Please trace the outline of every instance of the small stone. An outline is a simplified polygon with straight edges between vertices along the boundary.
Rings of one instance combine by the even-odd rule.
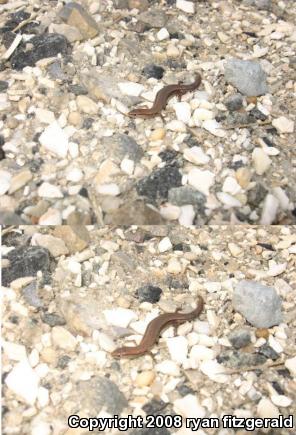
[[[47,226],[49,225],[54,226],[63,224],[62,223],[62,219],[61,212],[58,210],[53,208],[49,208],[46,213],[45,213],[40,217],[38,223],[40,224],[38,225],[43,225]]]
[[[178,415],[180,414],[185,417],[188,418],[194,418],[201,419],[205,417],[206,413],[206,409],[202,406],[200,404],[198,400],[196,395],[191,394],[187,394],[187,395],[179,399],[176,399],[173,404],[174,410]]]
[[[20,361],[26,358],[27,356],[26,350],[25,346],[15,343],[10,342],[3,340],[2,339],[3,352],[4,354],[8,359],[16,361]]]
[[[193,168],[188,174],[188,184],[192,186],[200,192],[207,196],[208,194],[209,196],[209,191],[210,187],[214,184],[215,176],[215,174],[207,170],[202,170],[195,168]]]
[[[37,397],[38,392],[39,378],[35,372],[30,365],[27,359],[24,359],[14,366],[5,379],[5,382],[8,388],[14,393],[23,401],[29,405],[33,406]]]
[[[75,28],[79,29],[80,32],[85,40],[91,39],[95,37],[99,32],[99,28],[97,23],[94,19],[83,6],[75,2],[69,2],[59,11],[59,15],[61,19],[69,25]]]
[[[155,303],[159,301],[162,291],[162,289],[158,287],[149,284],[141,287],[136,290],[136,294],[139,299],[140,302],[144,302]]]
[[[161,253],[163,253],[168,251],[172,249],[172,244],[169,238],[167,237],[165,237],[159,242],[158,247],[158,251]]]
[[[178,102],[174,104],[173,107],[176,113],[176,116],[178,120],[183,122],[186,124],[188,124],[190,120],[191,116],[191,108],[189,103],[185,102]]]
[[[292,399],[284,395],[271,395],[271,400],[276,406],[283,407],[287,407],[291,405],[292,403]]]
[[[283,116],[280,117],[275,119],[273,119],[272,124],[279,132],[280,133],[293,133],[294,131],[294,122],[291,120]]]
[[[70,181],[77,183],[83,178],[83,173],[80,168],[76,167],[73,167],[68,170],[66,174],[66,178],[69,182]]]
[[[168,263],[167,269],[169,273],[176,275],[181,273],[182,271],[182,266],[179,261],[175,258],[171,258]]]
[[[178,120],[174,120],[169,122],[168,122],[166,126],[167,130],[168,130],[176,132],[185,133],[186,131],[186,126],[183,121]]]
[[[173,59],[178,59],[180,55],[180,52],[178,48],[173,44],[169,44],[167,47],[167,57]]]
[[[96,103],[90,98],[85,95],[78,95],[76,99],[77,108],[83,113],[90,115],[93,115],[98,113],[98,107]]]
[[[181,10],[185,12],[190,14],[194,14],[195,10],[195,6],[193,2],[188,1],[184,0],[177,0],[176,3],[176,7]]]
[[[243,280],[238,283],[233,294],[233,307],[244,316],[249,323],[258,328],[269,328],[282,322],[281,301],[274,288],[263,285],[255,281],[251,281]]]
[[[143,371],[137,375],[135,382],[137,386],[141,388],[142,387],[150,386],[153,382],[155,378],[155,373],[152,371]]]
[[[0,170],[0,196],[5,194],[9,189],[12,176],[9,172],[4,170]]]
[[[180,225],[187,227],[193,225],[196,212],[195,211],[193,205],[187,204],[189,205],[184,205],[180,207],[180,211],[181,211],[180,215],[178,219]]]
[[[50,124],[54,122],[55,122],[55,117],[54,112],[53,112],[49,110],[40,108],[36,108],[35,113],[36,117],[41,123]]]
[[[133,96],[137,97],[140,96],[144,89],[144,86],[138,83],[130,82],[121,82],[117,84],[119,85],[118,86],[123,95]]]
[[[150,141],[155,141],[162,140],[165,136],[166,130],[163,128],[156,128],[151,134],[149,138]]]
[[[225,104],[229,111],[235,111],[241,109],[243,105],[243,99],[242,95],[237,93],[228,97],[225,101]]]
[[[120,167],[122,171],[128,175],[132,175],[134,171],[135,165],[134,161],[127,158],[124,158],[121,163]]]
[[[233,257],[238,257],[242,253],[242,249],[236,244],[231,242],[229,243],[228,244],[228,248],[230,252]]]
[[[102,195],[118,196],[120,193],[120,189],[118,185],[114,183],[110,183],[108,184],[103,184],[96,186],[96,192]]]
[[[66,134],[59,125],[57,121],[52,122],[43,132],[40,136],[39,139],[40,144],[47,150],[53,153],[62,158],[65,158],[67,155],[69,147],[68,138]]]
[[[214,119],[208,119],[210,120],[205,120],[202,124],[202,126],[204,129],[208,131],[215,136],[218,137],[222,138],[226,136],[226,132],[222,129],[219,123]]]
[[[219,201],[228,207],[241,207],[242,204],[238,199],[227,193],[221,192],[217,192],[217,194],[216,195]]]
[[[285,367],[289,370],[292,375],[292,376],[296,377],[296,355],[295,357],[288,359],[285,362]]]
[[[193,147],[185,149],[183,154],[185,159],[197,165],[200,165],[208,163],[210,159],[208,155],[205,154],[201,147],[195,146],[193,146]]]
[[[75,337],[67,330],[61,326],[56,326],[52,328],[51,332],[51,336],[53,344],[54,345],[58,347],[67,351],[74,351],[77,345],[77,341]]]
[[[80,126],[82,123],[82,118],[81,114],[77,111],[73,111],[69,113],[68,118],[68,123],[74,126]]]
[[[257,96],[266,94],[268,92],[268,88],[266,82],[266,75],[259,62],[257,61],[235,59],[231,59],[226,62],[225,67],[225,77],[226,81],[236,87],[243,95],[252,96]]]
[[[265,152],[264,152],[262,148],[256,148],[253,150],[252,157],[254,163],[255,169],[255,170],[258,175],[262,175],[263,174],[268,170],[270,166],[272,161],[271,160]]]
[[[49,250],[49,251],[53,257],[56,257],[69,254],[69,251],[64,242],[64,241],[49,234],[45,234],[35,233],[32,238],[32,246],[36,245],[41,246]]]
[[[33,176],[30,170],[28,169],[26,169],[13,176],[10,182],[9,194],[11,194],[15,192],[23,187],[31,180],[32,180]]]
[[[277,214],[279,206],[279,202],[277,198],[273,195],[271,194],[267,194],[264,200],[260,222],[261,225],[270,225],[275,221]]]
[[[170,35],[166,28],[163,28],[161,29],[157,32],[156,36],[159,41],[162,41],[166,39],[169,39]]]
[[[260,401],[257,406],[257,413],[258,417],[263,418],[278,418],[278,417],[280,413],[277,407],[268,399],[263,397]]]
[[[58,186],[55,186],[47,182],[45,182],[41,184],[38,189],[38,194],[40,197],[49,198],[63,198],[63,194]]]
[[[221,290],[221,283],[217,282],[205,282],[204,285],[206,290],[210,293],[220,292]]]
[[[236,172],[235,176],[238,183],[243,189],[246,189],[249,185],[251,180],[251,176],[252,176],[251,172],[248,168],[244,167],[240,167]]]
[[[169,204],[165,204],[160,206],[160,213],[163,218],[170,221],[175,220],[177,220],[179,217],[181,212],[180,207]]]
[[[196,344],[191,348],[190,355],[190,360],[194,363],[193,367],[195,367],[198,363],[200,361],[213,360],[215,357],[215,352],[211,349],[205,346],[200,344]]]
[[[232,195],[235,195],[241,191],[241,187],[240,186],[235,179],[235,178],[228,176],[224,181],[223,186],[222,188],[223,192],[228,193]]]
[[[219,383],[225,383],[229,382],[229,377],[223,373],[225,370],[225,368],[215,360],[207,360],[200,363],[200,370],[213,381]]]
[[[198,121],[212,120],[214,118],[214,114],[212,111],[202,108],[196,108],[193,114],[193,119],[195,122]],[[199,123],[195,124],[198,125],[198,124]]]
[[[244,347],[250,344],[251,342],[251,338],[250,331],[246,329],[240,328],[238,328],[234,330],[228,335],[228,338],[230,342],[235,349],[239,349]]]
[[[171,360],[165,360],[158,364],[156,364],[155,368],[157,372],[169,375],[176,377],[180,376],[180,371],[179,367],[177,363]]]
[[[136,320],[137,319],[137,315],[131,310],[124,308],[120,307],[112,310],[104,310],[104,314],[107,322],[111,325],[127,328],[132,320]]]

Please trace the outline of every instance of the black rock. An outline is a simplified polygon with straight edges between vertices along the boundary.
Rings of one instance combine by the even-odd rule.
[[[250,331],[246,329],[240,328],[231,332],[228,336],[228,338],[232,345],[235,349],[239,349],[246,346],[251,343],[251,338]]]
[[[270,346],[266,343],[261,346],[257,349],[258,354],[262,355],[273,360],[274,361],[278,359],[279,358],[279,354]]]
[[[141,287],[136,290],[136,294],[139,299],[140,302],[146,302],[155,303],[159,301],[162,291],[162,289],[158,287],[151,285],[148,284]]]
[[[68,41],[63,35],[55,33],[45,34],[36,36],[29,40],[29,44],[30,48],[33,44],[33,48],[27,49],[26,51],[26,44],[17,49],[11,57],[11,65],[13,69],[20,70],[26,66],[33,66],[39,60],[44,58],[53,57],[57,56],[60,52],[63,55],[67,55],[71,50],[70,45]]]
[[[238,110],[243,106],[243,98],[241,94],[237,93],[228,97],[225,101],[225,104],[229,111],[233,111]]]
[[[163,77],[165,69],[161,67],[153,64],[149,64],[144,67],[142,71],[144,75],[148,78],[152,77],[157,79],[161,79]]]
[[[149,198],[152,202],[159,198],[167,200],[168,196],[168,192],[170,188],[182,186],[181,185],[182,176],[177,167],[173,166],[166,166],[166,167],[153,171],[150,175],[144,178],[137,183],[136,188],[139,195]]]
[[[52,327],[57,326],[61,326],[66,324],[66,322],[64,318],[59,315],[54,313],[49,313],[47,312],[41,315],[41,320],[45,323]]]
[[[254,118],[259,120],[264,121],[267,119],[267,116],[260,111],[260,110],[256,108],[252,108],[254,109],[250,110],[249,114],[254,117]]]
[[[4,286],[8,286],[12,281],[18,278],[28,276],[35,276],[38,271],[40,270],[44,272],[48,272],[50,265],[50,255],[48,250],[42,247],[32,246],[34,247],[21,246],[11,251],[5,256],[3,256],[4,259],[8,259],[10,263],[9,267],[3,268],[2,271],[2,282]]]

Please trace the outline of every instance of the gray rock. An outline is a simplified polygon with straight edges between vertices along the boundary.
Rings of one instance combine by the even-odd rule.
[[[189,204],[196,205],[198,206],[198,209],[204,210],[206,199],[204,194],[194,189],[189,186],[183,186],[179,187],[174,187],[169,190],[168,199],[169,202],[176,205],[181,206]]]
[[[225,100],[225,104],[229,111],[233,111],[238,110],[242,107],[243,103],[243,98],[241,94],[237,93],[230,96]]]
[[[225,65],[225,77],[226,81],[236,87],[243,95],[250,96],[257,96],[262,95],[268,92],[268,89],[266,81],[266,75],[259,62],[255,61],[234,59],[229,59]]]
[[[229,340],[235,349],[239,349],[246,346],[251,343],[251,338],[250,331],[246,329],[242,328],[238,328],[231,332],[228,337]]]
[[[28,304],[37,308],[42,308],[44,305],[38,294],[36,283],[36,281],[33,281],[27,286],[22,290],[22,294],[25,300]]]
[[[269,328],[282,322],[281,301],[274,288],[266,286],[254,281],[243,280],[237,284],[233,296],[233,305],[236,311],[239,311],[246,319],[252,325],[259,328]]]

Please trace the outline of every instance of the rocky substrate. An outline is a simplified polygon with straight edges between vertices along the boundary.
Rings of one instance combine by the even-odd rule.
[[[295,416],[296,382],[296,289],[295,261],[296,249],[295,227],[244,227],[238,228],[212,226],[202,229],[160,226],[105,228],[58,226],[54,228],[25,226],[3,230],[2,277],[3,284],[2,353],[3,397],[2,423],[3,433],[20,435],[87,434],[87,429],[68,429],[67,416],[74,414],[84,417],[110,418],[114,416],[180,415],[184,418],[220,418],[227,414],[245,418],[273,418]],[[134,359],[114,359],[110,353],[119,346],[139,343],[148,323],[161,313],[193,311],[198,296],[202,296],[206,304],[198,319],[165,330],[151,352]],[[183,424],[182,428],[160,428],[152,433],[179,435],[191,433]],[[233,429],[201,430],[197,433],[219,435],[238,433]],[[125,432],[135,435],[151,433],[151,429],[143,428]],[[123,432],[106,429],[103,433],[119,434]],[[280,429],[280,434],[287,435],[292,432],[288,429]]]
[[[42,225],[77,224],[156,224],[172,222],[186,225],[211,223],[290,224],[296,220],[295,94],[296,36],[294,1],[156,1],[121,0],[83,1],[79,3],[8,1],[0,2],[0,165],[0,207],[2,224],[38,224]],[[131,118],[126,113],[138,105],[151,106],[157,92],[163,86],[181,81],[188,83],[193,82],[196,71],[202,74],[202,82],[200,88],[184,95],[180,101],[173,96],[161,116],[149,119]]]

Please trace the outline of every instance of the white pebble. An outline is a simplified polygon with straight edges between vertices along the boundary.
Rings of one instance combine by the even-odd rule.
[[[179,399],[176,399],[173,404],[174,410],[177,414],[181,414],[183,416],[187,418],[196,418],[194,419],[202,418],[206,415],[206,411],[204,407],[201,406],[196,396],[197,395],[189,394]]]
[[[177,0],[176,3],[176,7],[181,10],[187,13],[194,14],[195,10],[195,6],[193,2],[188,1],[184,0]]]
[[[165,360],[158,364],[156,364],[155,368],[157,372],[173,376],[177,377],[180,375],[180,371],[179,367],[176,362],[169,360]]]
[[[47,182],[43,182],[39,187],[38,190],[38,194],[40,197],[49,198],[63,198],[63,194],[58,186],[55,186]]]
[[[2,343],[4,354],[7,358],[11,360],[20,361],[26,358],[26,350],[25,346],[16,343],[10,342],[3,340]]]
[[[122,82],[117,84],[120,90],[124,95],[135,96],[140,96],[144,89],[144,86],[138,83],[132,82]]]
[[[223,186],[222,188],[223,192],[228,193],[232,195],[234,195],[241,191],[241,187],[236,180],[236,179],[230,176],[228,176],[224,181]]]
[[[208,131],[215,136],[218,137],[222,138],[226,136],[226,131],[222,129],[219,123],[214,119],[209,119],[211,120],[205,120],[202,125],[203,128]]]
[[[168,130],[176,132],[186,132],[186,126],[183,121],[177,120],[173,120],[166,124],[167,131]]]
[[[177,120],[184,122],[186,124],[188,124],[190,120],[191,114],[191,108],[188,102],[178,102],[173,105],[173,109],[174,108],[176,114]]]
[[[129,175],[132,175],[134,171],[135,164],[133,160],[126,158],[124,158],[121,163],[120,167],[123,172]]]
[[[162,28],[157,32],[156,36],[159,41],[166,40],[164,39],[169,39],[170,36],[169,33],[166,28]]]
[[[293,133],[294,129],[294,122],[291,120],[283,116],[277,118],[272,121],[272,125],[281,133]]]
[[[193,168],[188,174],[188,184],[189,184],[202,193],[206,194],[204,195],[209,195],[209,191],[210,187],[214,184],[215,174],[207,170],[201,170],[197,168]]]
[[[99,333],[98,336],[98,341],[99,345],[104,351],[108,352],[112,352],[115,348],[115,344],[114,342],[107,334],[103,333]]]
[[[258,417],[265,418],[278,418],[279,414],[280,414],[278,409],[270,400],[266,398],[262,398],[258,404],[257,407],[257,411]]]
[[[203,361],[200,365],[200,370],[213,381],[219,383],[225,383],[229,381],[229,376],[228,376],[222,373],[225,371],[225,368],[221,365],[215,360],[209,360],[207,361]]]
[[[98,194],[105,195],[116,196],[120,194],[120,189],[118,185],[114,183],[111,183],[107,184],[101,184],[95,187]]]
[[[40,108],[36,108],[35,112],[36,118],[39,121],[46,124],[50,124],[54,122],[55,121],[55,117],[54,112],[53,112],[49,110]]]
[[[61,326],[54,326],[51,331],[51,333],[52,343],[56,346],[62,349],[69,351],[74,351],[77,345],[77,341],[75,337],[66,329]]]
[[[281,187],[277,186],[279,187],[274,187],[272,190],[272,194],[278,199],[280,207],[283,210],[289,210],[289,208],[290,202],[288,197],[284,190]]]
[[[263,150],[262,148],[255,148],[253,151],[252,155],[252,159],[254,163],[255,170],[258,175],[262,175],[263,174],[268,170],[270,166],[272,161],[271,160],[268,156]]]
[[[195,122],[196,123],[196,121],[202,121],[211,120],[214,118],[214,114],[212,111],[202,108],[196,108],[193,114],[193,119]],[[196,124],[197,126],[198,124],[198,123]]]
[[[181,208],[177,206],[172,205],[168,203],[169,204],[161,205],[160,208],[160,213],[163,218],[167,220],[175,220],[179,218],[181,212]]]
[[[288,359],[285,361],[285,365],[286,367],[295,378],[296,378],[296,355],[295,357]]]
[[[5,382],[8,388],[26,403],[33,406],[37,397],[38,391],[39,378],[28,362],[28,360],[24,359],[14,366],[14,368],[10,372],[5,379]]]
[[[200,165],[208,163],[210,159],[208,155],[205,154],[201,147],[195,146],[191,147],[193,148],[187,148],[185,149],[183,154],[185,159],[197,165]]]
[[[137,319],[137,316],[135,312],[129,309],[128,309],[120,307],[112,310],[104,310],[104,315],[108,324],[125,328],[129,326],[130,322]]]
[[[227,193],[221,192],[217,192],[216,196],[220,202],[229,207],[240,207],[242,204],[239,200]]]
[[[172,274],[176,275],[181,273],[182,271],[182,266],[180,262],[175,258],[171,258],[168,263],[167,271]]]
[[[0,170],[0,195],[4,195],[9,189],[10,186],[10,182],[12,178],[12,176],[9,172],[4,170]]]
[[[190,204],[182,206],[181,205],[180,210],[181,212],[178,220],[180,225],[187,226],[187,227],[193,225],[195,216],[195,212],[194,207]]]
[[[286,396],[282,395],[274,394],[276,395],[271,395],[271,400],[276,406],[283,407],[287,407],[291,405],[292,403],[292,399]]]
[[[274,221],[276,217],[279,206],[279,202],[277,198],[273,195],[271,194],[267,194],[264,200],[262,212],[260,222],[261,225],[271,225]]]
[[[80,168],[74,167],[67,171],[66,178],[69,181],[75,182],[79,182],[82,178],[83,177],[83,173]]]
[[[208,347],[198,344],[197,344],[192,347],[192,348],[190,352],[190,359],[195,365],[192,367],[196,367],[196,363],[200,361],[211,360],[215,359],[215,354],[213,350],[208,348]]]
[[[39,140],[40,144],[47,150],[62,158],[66,158],[69,147],[68,137],[56,120],[47,127],[45,129],[41,135],[40,134]]]
[[[221,283],[217,282],[205,282],[204,285],[205,289],[210,293],[220,292],[221,290]]]
[[[165,237],[159,242],[158,247],[158,251],[161,253],[165,252],[171,249],[172,249],[172,244],[169,238],[170,237]]]
[[[176,336],[178,337],[168,338],[166,341],[171,358],[174,361],[181,364],[185,362],[187,358],[188,350],[188,342],[186,338],[182,336]]]
[[[44,387],[40,386],[38,390],[37,399],[39,408],[43,408],[49,404],[49,390]]]

